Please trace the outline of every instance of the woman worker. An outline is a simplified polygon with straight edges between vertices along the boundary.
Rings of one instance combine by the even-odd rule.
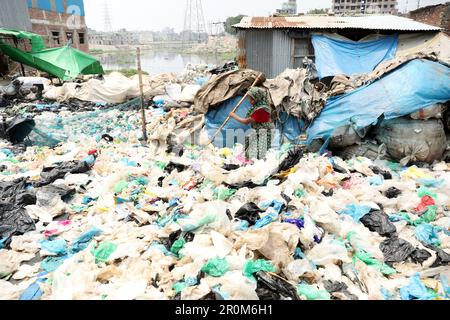
[[[245,146],[246,157],[249,161],[254,158],[260,159],[264,159],[271,146],[272,140],[272,132],[274,126],[271,120],[270,108],[265,90],[257,87],[255,87],[250,89],[249,93],[250,101],[252,105],[247,114],[246,118],[241,118],[234,113],[231,113],[230,116],[237,121],[248,126],[250,124],[254,130],[250,135],[246,137]]]

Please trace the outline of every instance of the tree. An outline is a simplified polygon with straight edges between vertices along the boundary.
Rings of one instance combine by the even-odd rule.
[[[230,34],[234,35],[238,32],[232,26],[239,23],[242,19],[245,16],[243,15],[237,15],[239,16],[231,17],[227,18],[225,24],[225,31]]]
[[[329,10],[328,8],[324,8],[322,9],[313,9],[308,11],[307,14],[327,14]]]

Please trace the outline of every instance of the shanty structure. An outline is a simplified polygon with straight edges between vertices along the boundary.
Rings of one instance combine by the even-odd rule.
[[[268,78],[272,78],[281,73],[287,68],[297,68],[302,66],[302,62],[305,57],[315,60],[315,53],[311,40],[312,34],[337,34],[356,41],[371,35],[386,35],[399,34],[399,48],[401,48],[404,41],[418,41],[410,36],[414,34],[426,41],[431,39],[440,32],[441,28],[414,21],[408,18],[389,15],[337,16],[306,15],[291,17],[244,17],[239,24],[233,25],[238,31],[239,44],[238,49],[238,62],[240,68],[248,68],[264,72]]]

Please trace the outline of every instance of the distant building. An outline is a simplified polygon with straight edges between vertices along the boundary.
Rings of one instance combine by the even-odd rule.
[[[277,12],[275,12],[279,15],[297,15],[297,1],[295,0],[289,0],[283,4],[281,9],[277,9]]]
[[[398,5],[397,0],[333,0],[332,7],[332,11],[336,14],[367,14],[394,14],[398,13]]]
[[[446,2],[448,3],[423,7],[413,11],[409,12],[409,17],[417,21],[432,25],[437,26],[443,29],[446,34],[450,34],[450,2]]]
[[[151,31],[141,31],[137,33],[139,39],[139,43],[142,45],[150,44],[154,42],[154,33]]]
[[[89,32],[89,36],[88,40],[90,45],[95,46],[99,45],[102,46],[114,46],[133,45],[137,45],[141,44],[140,41],[140,37],[138,32],[133,32],[123,29],[113,32],[106,32],[90,30]]]
[[[59,47],[65,45],[71,40],[73,47],[86,52],[89,51],[87,26],[85,21],[84,0],[27,0],[32,26],[32,31],[42,36],[48,47]]]

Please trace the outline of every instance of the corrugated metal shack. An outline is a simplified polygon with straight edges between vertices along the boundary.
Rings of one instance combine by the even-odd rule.
[[[431,38],[442,29],[402,17],[388,15],[344,16],[316,16],[274,17],[244,17],[239,24],[233,25],[238,31],[238,62],[240,68],[249,68],[264,72],[268,78],[273,78],[288,68],[297,68],[302,66],[302,60],[306,57],[314,59],[314,49],[311,42],[311,34],[316,33],[336,33],[356,41],[371,34],[382,34],[429,33]]]

